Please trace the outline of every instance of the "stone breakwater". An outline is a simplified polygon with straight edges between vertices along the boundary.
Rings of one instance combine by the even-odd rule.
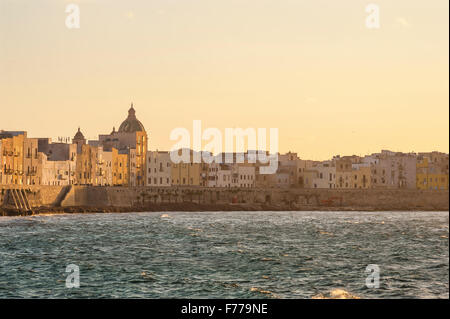
[[[32,213],[54,213],[61,212],[70,213],[93,212],[126,212],[149,211],[268,211],[336,210],[391,211],[447,211],[449,207],[449,194],[447,190],[430,191],[398,189],[361,189],[347,190],[325,189],[298,189],[294,188],[284,189],[240,189],[218,188],[184,187],[103,187],[81,186],[27,186],[14,188],[10,186],[0,186],[0,215],[21,214],[19,199],[27,202],[28,206],[32,208]],[[13,194],[17,194],[20,189],[20,197],[16,200]]]

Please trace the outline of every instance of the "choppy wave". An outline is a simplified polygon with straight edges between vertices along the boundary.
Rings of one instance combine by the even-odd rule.
[[[301,298],[338,297],[336,291],[345,291],[348,295],[363,298],[449,298],[448,212],[231,212],[193,213],[171,212],[169,216],[162,213],[98,214],[0,218],[0,298],[93,298]],[[71,263],[80,267],[80,288],[66,289],[66,267]],[[380,267],[380,288],[366,288],[366,266],[373,263]]]

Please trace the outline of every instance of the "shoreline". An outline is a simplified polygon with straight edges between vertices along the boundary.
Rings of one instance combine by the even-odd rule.
[[[299,206],[260,204],[202,204],[187,202],[185,203],[160,203],[143,206],[125,207],[105,207],[79,206],[57,207],[47,206],[35,207],[32,212],[22,212],[11,209],[0,208],[0,216],[26,216],[39,215],[80,214],[111,213],[133,213],[156,212],[225,212],[238,211],[242,212],[263,211],[282,212],[280,211],[301,212],[309,211],[346,212],[350,211],[373,212],[435,212],[450,211],[441,207],[430,208],[432,207],[407,207],[395,206],[371,207],[341,206]]]

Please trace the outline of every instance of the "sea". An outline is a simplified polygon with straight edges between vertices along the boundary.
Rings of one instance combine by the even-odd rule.
[[[231,212],[169,212],[39,215],[27,217],[0,217],[0,298],[266,298],[310,298],[339,288],[361,298],[449,298],[449,212],[242,212]]]

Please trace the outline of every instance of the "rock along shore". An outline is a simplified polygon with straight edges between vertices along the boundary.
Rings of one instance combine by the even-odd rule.
[[[381,209],[366,207],[363,209],[355,207],[348,207],[344,206],[338,207],[314,206],[302,207],[294,207],[287,205],[251,204],[200,204],[187,202],[185,203],[162,203],[143,206],[131,207],[94,207],[90,206],[54,207],[49,206],[37,207],[31,212],[24,213],[11,209],[4,209],[0,208],[0,216],[10,216],[56,214],[74,214],[97,213],[128,213],[151,212],[207,212],[252,211],[290,211],[294,212],[311,211],[333,211],[337,212],[348,211],[441,211],[441,209],[412,209],[409,207],[398,208],[400,207],[385,208]]]

